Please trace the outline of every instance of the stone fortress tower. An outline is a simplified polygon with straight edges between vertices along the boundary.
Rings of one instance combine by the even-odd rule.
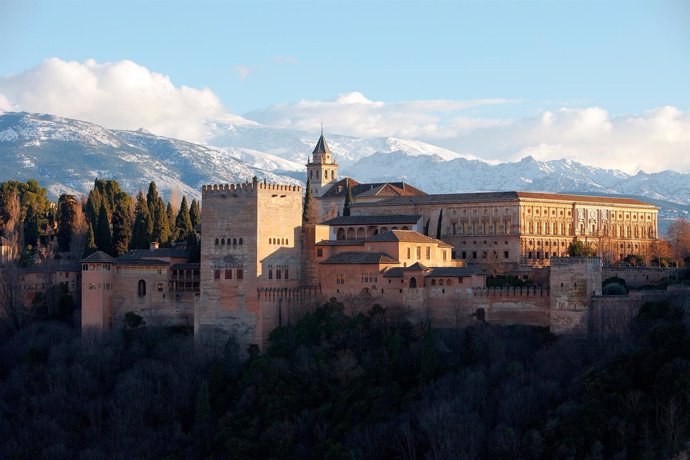
[[[200,297],[195,306],[194,319],[194,335],[202,345],[224,343],[232,334],[242,347],[252,343],[264,345],[270,332],[290,314],[281,310],[281,304],[261,303],[260,291],[271,289],[294,289],[300,286],[301,251],[300,232],[301,227],[302,189],[297,186],[256,183],[231,185],[208,185],[202,187],[202,229],[200,275]]]
[[[327,143],[324,137],[322,128],[320,137],[312,153],[312,161],[307,163],[307,176],[311,181],[312,194],[316,198],[320,198],[331,186],[337,182],[338,176],[338,166],[335,162]]]

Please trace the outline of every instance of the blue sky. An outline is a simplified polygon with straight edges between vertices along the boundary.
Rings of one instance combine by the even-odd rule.
[[[688,121],[690,105],[690,1],[469,1],[445,2],[379,1],[267,2],[175,1],[56,1],[0,0],[0,110],[60,111],[55,104],[43,107],[35,101],[59,98],[57,88],[48,96],[35,88],[52,82],[49,72],[39,65],[50,57],[83,64],[90,60],[100,65],[130,60],[151,72],[168,77],[174,88],[209,89],[222,110],[276,126],[301,128],[314,125],[319,117],[333,129],[351,135],[406,135],[457,150],[468,149],[482,158],[507,159],[510,150],[518,156],[545,143],[538,138],[518,141],[511,135],[503,152],[497,147],[482,149],[481,141],[497,135],[485,132],[473,142],[462,141],[471,131],[491,129],[505,131],[506,122],[518,127],[520,120],[536,120],[542,125],[571,116],[573,129],[599,122],[612,124],[614,131],[638,117],[648,119],[650,126],[658,124],[656,111],[668,106],[677,111],[663,114],[677,124],[661,136],[681,143],[667,154],[688,153],[689,141],[675,132]],[[354,101],[348,94],[376,112],[359,110],[339,120],[331,101]],[[585,147],[569,148],[539,150],[543,158],[558,154],[577,157]],[[406,116],[418,125],[427,123],[429,129],[395,129],[396,121]],[[126,128],[111,115],[95,115],[90,120]],[[427,101],[481,101],[457,106],[420,103]],[[88,116],[90,112],[76,112],[65,107],[65,116]],[[365,117],[378,128],[362,129]],[[305,112],[303,101],[321,108]],[[650,167],[635,163],[630,170]],[[608,129],[604,124],[589,134]]]
[[[241,114],[263,106],[302,99],[327,99],[344,92],[359,91],[376,100],[508,98],[524,101],[517,106],[500,107],[501,111],[521,111],[543,107],[600,105],[615,113],[638,111],[669,104],[686,110],[690,105],[690,3],[686,1],[605,2],[555,1],[531,2],[221,2],[113,1],[107,2],[4,0],[0,5],[0,74],[19,73],[50,57],[81,61],[92,58],[99,62],[128,59],[169,76],[175,84],[211,88],[232,112]],[[241,80],[238,69],[247,67],[250,73]]]

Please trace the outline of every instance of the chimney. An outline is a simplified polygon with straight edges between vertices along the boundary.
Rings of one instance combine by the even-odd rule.
[[[159,243],[157,242],[151,242],[150,245],[150,250],[154,250],[159,248]]]

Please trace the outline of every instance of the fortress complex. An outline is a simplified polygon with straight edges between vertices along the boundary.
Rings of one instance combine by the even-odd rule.
[[[265,345],[272,329],[295,321],[308,309],[333,297],[345,302],[351,312],[378,303],[407,318],[428,319],[439,328],[483,319],[504,324],[520,323],[547,326],[560,332],[580,329],[592,298],[601,295],[602,258],[570,259],[563,257],[574,237],[592,244],[601,256],[616,261],[632,253],[645,253],[657,238],[657,208],[632,199],[521,192],[503,192],[430,195],[403,182],[364,184],[338,176],[338,167],[322,133],[307,166],[317,222],[303,222],[304,192],[301,187],[258,183],[202,186],[201,263],[190,263],[182,248],[156,248],[131,252],[116,259],[99,252],[82,261],[82,327],[99,330],[123,326],[130,311],[142,317],[149,324],[164,321],[174,324],[193,326],[198,344],[223,344],[231,335],[242,345]],[[519,288],[487,289],[485,277],[499,265],[504,273],[551,265],[550,275],[541,285]],[[343,215],[346,189],[352,192],[351,215]]]

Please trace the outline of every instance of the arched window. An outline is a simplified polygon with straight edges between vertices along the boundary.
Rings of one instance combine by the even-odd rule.
[[[276,269],[276,279],[281,279],[281,271],[280,269]]]
[[[268,278],[269,280],[273,279],[273,274],[272,269],[269,269],[268,274]]]
[[[215,240],[215,245],[219,245],[219,240],[217,237]]]
[[[139,280],[138,283],[138,295],[141,296],[145,296],[146,294],[146,282],[143,280]]]
[[[221,238],[221,245],[224,245],[225,243],[225,239],[223,238]]]
[[[242,245],[243,243],[243,238],[239,238],[239,244]]]
[[[345,231],[343,228],[339,228],[337,232],[337,240],[345,240]]]
[[[237,239],[235,238],[232,239],[232,244],[235,245],[237,244]]]
[[[436,280],[434,279],[432,279],[431,284],[431,286],[436,286]]]
[[[331,173],[331,179],[334,179],[334,170],[332,170]]]
[[[417,288],[417,283],[416,278],[412,277],[410,280],[409,288]]]
[[[439,286],[443,286],[444,285],[444,281],[445,280],[441,279],[439,281]]]

